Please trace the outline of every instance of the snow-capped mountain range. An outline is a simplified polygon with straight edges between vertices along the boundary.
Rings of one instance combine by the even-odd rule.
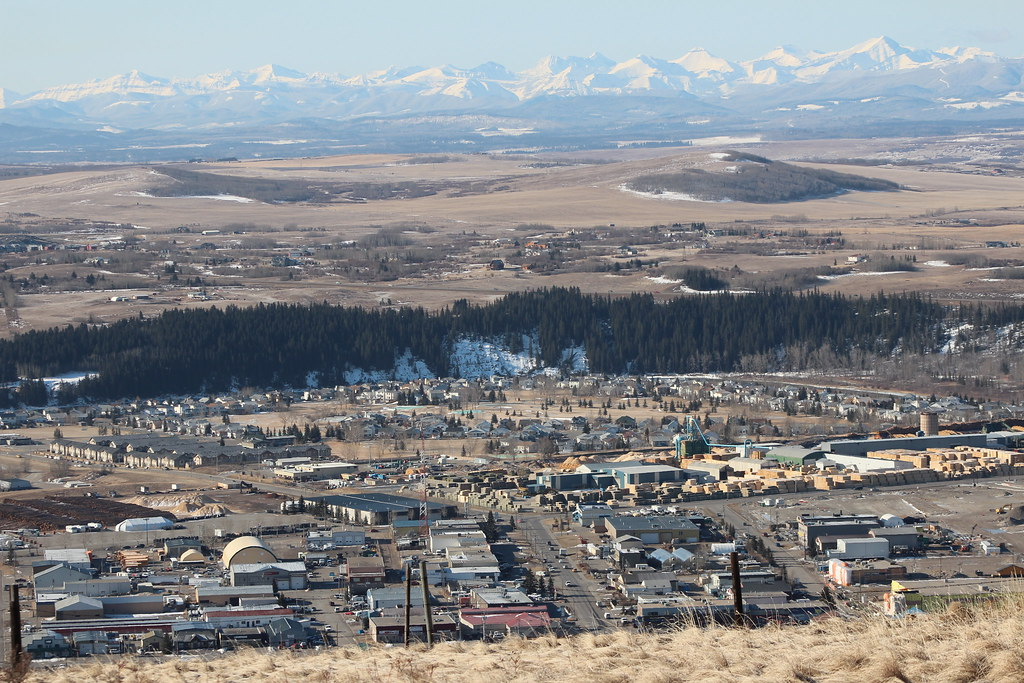
[[[457,139],[483,131],[492,139],[514,129],[517,135],[565,131],[567,126],[627,132],[626,138],[642,136],[630,126],[656,124],[674,131],[681,124],[726,127],[799,127],[809,116],[839,126],[843,120],[936,120],[960,117],[1017,118],[1024,100],[1024,60],[1003,58],[976,48],[915,49],[882,36],[836,52],[808,52],[781,46],[756,59],[734,63],[697,47],[671,60],[642,55],[618,62],[597,53],[588,57],[547,57],[525,71],[513,72],[493,61],[466,69],[451,66],[392,68],[348,78],[324,73],[305,74],[272,64],[243,72],[220,72],[187,79],[164,79],[135,71],[101,80],[60,86],[25,94],[0,89],[0,122],[22,127],[118,135],[123,132],[178,135],[187,130],[206,139],[231,137],[230,129],[290,127],[282,136],[293,139],[295,130],[322,139],[324,127],[343,132],[361,120],[387,118],[392,129],[401,118],[410,126],[424,126],[423,116],[459,117],[462,126],[447,117],[436,129]],[[0,143],[0,156],[11,148]],[[332,141],[347,142],[343,133]]]

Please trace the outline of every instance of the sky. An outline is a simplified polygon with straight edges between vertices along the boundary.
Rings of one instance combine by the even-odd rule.
[[[693,47],[704,47],[715,55],[736,61],[757,57],[782,44],[809,50],[836,51],[884,34],[910,47],[935,49],[955,45],[977,46],[1005,57],[1024,57],[1024,3],[1019,0],[858,0],[840,3],[833,0],[510,0],[502,3],[491,0],[376,0],[176,0],[158,3],[150,0],[0,0],[0,87],[24,94],[52,86],[105,78],[136,69],[152,76],[185,78],[225,70],[249,70],[270,62],[301,71],[352,76],[392,66],[435,66],[448,63],[465,69],[492,60],[515,71],[528,68],[547,55],[584,56],[599,52],[618,62],[641,54],[674,60]]]

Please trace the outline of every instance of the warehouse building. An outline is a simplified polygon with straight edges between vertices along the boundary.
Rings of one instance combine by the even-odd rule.
[[[407,520],[418,519],[421,502],[417,499],[392,495],[384,493],[360,493],[344,495],[332,495],[309,499],[308,502],[324,502],[329,513],[347,521],[371,526],[389,524],[396,520]],[[455,505],[428,502],[428,513],[431,518],[446,518],[454,516],[459,508]]]
[[[827,457],[832,458],[836,455],[859,456],[866,456],[869,452],[881,450],[902,449],[917,451],[922,451],[932,448],[951,448],[957,446],[986,446],[991,435],[980,433],[976,434],[966,434],[904,437],[885,439],[870,439],[830,441],[822,443],[820,447],[828,452]]]
[[[370,588],[384,588],[386,577],[386,571],[383,559],[377,555],[370,557],[350,557],[346,565],[346,577],[350,595],[365,595]]]
[[[827,516],[802,516],[798,521],[798,542],[807,550],[814,549],[818,536],[851,536],[866,535],[870,530],[882,526],[877,515],[837,515]]]
[[[604,523],[608,534],[614,539],[627,535],[634,536],[646,544],[676,543],[696,543],[699,539],[699,529],[695,524],[685,517],[676,515],[646,517],[616,516],[605,518]]]
[[[702,478],[699,474],[668,465],[657,465],[642,461],[585,463],[571,473],[543,473],[535,475],[538,486],[559,491],[593,489],[605,489],[613,486],[621,488],[643,484],[656,484],[668,482],[684,481],[690,478]]]
[[[245,586],[197,586],[196,591],[196,602],[201,605],[225,606],[229,605],[236,606],[240,604],[243,599],[266,598],[273,598],[275,593],[273,585],[249,585]]]
[[[230,579],[232,587],[249,586],[262,586],[271,585],[277,590],[302,590],[306,588],[307,582],[306,568],[304,562],[277,562],[273,563],[259,563],[247,564],[233,563],[230,568]]]
[[[283,467],[274,470],[274,475],[278,478],[289,481],[315,481],[350,476],[356,473],[359,465],[349,463],[335,462],[318,462],[314,463],[298,464],[292,467]]]
[[[889,540],[891,550],[895,551],[899,550],[910,551],[918,550],[922,544],[920,535],[915,527],[907,526],[900,527],[883,527],[870,530],[868,535],[878,538],[885,538]]]
[[[836,549],[827,552],[827,557],[845,560],[872,559],[878,559],[889,558],[889,541],[885,538],[839,538]]]

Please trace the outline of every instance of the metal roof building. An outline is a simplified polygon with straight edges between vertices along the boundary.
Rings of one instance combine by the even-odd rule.
[[[231,568],[233,564],[247,564],[271,562],[276,562],[277,558],[268,546],[260,538],[253,536],[242,536],[232,540],[225,546],[222,557],[222,561],[225,568]]]
[[[699,528],[685,517],[676,515],[643,517],[619,516],[605,518],[605,526],[613,539],[626,535],[635,536],[645,543],[664,543],[679,540],[685,543],[696,543],[699,539]]]

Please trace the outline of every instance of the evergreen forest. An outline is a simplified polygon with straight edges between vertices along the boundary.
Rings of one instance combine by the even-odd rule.
[[[534,356],[543,366],[559,368],[565,349],[582,346],[593,373],[673,373],[740,370],[753,358],[777,358],[798,347],[806,352],[823,349],[839,360],[857,351],[883,355],[936,352],[948,339],[949,330],[969,323],[982,330],[1024,321],[1024,307],[1010,304],[949,307],[914,294],[883,295],[861,298],[815,292],[765,291],[745,295],[711,294],[680,297],[662,303],[647,295],[609,296],[584,294],[577,290],[557,288],[510,294],[492,303],[475,305],[463,300],[436,312],[420,308],[368,309],[321,304],[311,305],[263,304],[247,308],[174,309],[151,318],[133,318],[102,326],[82,324],[25,333],[0,343],[0,380],[20,389],[0,399],[37,399],[41,383],[30,380],[71,371],[97,372],[76,386],[65,386],[57,400],[65,402],[80,398],[91,400],[221,392],[245,386],[269,388],[306,387],[313,375],[321,387],[342,384],[347,369],[391,371],[397,358],[407,353],[424,362],[436,376],[453,376],[452,346],[455,339],[485,339]]]

